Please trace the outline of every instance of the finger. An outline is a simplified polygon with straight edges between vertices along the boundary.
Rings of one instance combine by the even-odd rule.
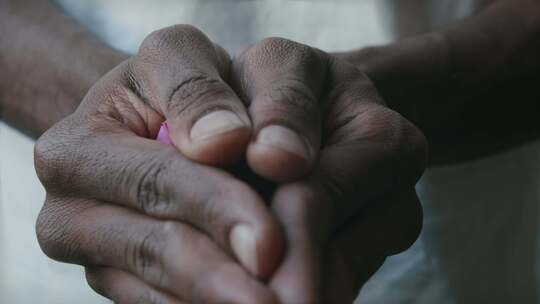
[[[183,301],[200,303],[273,303],[273,296],[271,292],[248,274],[213,242],[199,231],[179,222],[155,220],[127,209],[110,205],[103,205],[95,201],[69,201],[49,198],[38,220],[38,238],[43,249],[51,258],[70,263],[111,267],[133,274],[147,284],[158,290],[163,290]]]
[[[100,128],[107,130],[117,130],[113,133],[103,133],[96,137],[94,133],[87,134],[84,119],[97,119],[96,117],[82,118],[72,116],[48,132],[36,145],[36,168],[42,182],[51,193],[64,193],[68,188],[74,196],[91,198],[131,207],[153,217],[182,221],[190,224],[211,236],[219,245],[235,255],[246,268],[256,276],[265,277],[269,276],[279,262],[283,248],[283,238],[279,225],[259,195],[244,183],[220,170],[200,165],[187,160],[172,147],[163,145],[155,141],[136,136],[113,120],[100,122]]]
[[[251,132],[251,124],[244,105],[226,82],[229,74],[230,58],[222,48],[214,44],[198,29],[187,25],[177,25],[154,32],[144,40],[137,55],[130,61],[131,78],[138,95],[143,96],[152,106],[160,111],[167,121],[173,144],[188,158],[207,164],[220,165],[228,164],[243,157]]]
[[[249,104],[249,111],[254,130],[254,141],[248,146],[247,157],[248,163],[254,171],[265,177],[278,182],[289,181],[305,175],[311,170],[316,160],[321,141],[321,128],[319,103],[324,85],[326,68],[325,57],[319,52],[307,46],[283,39],[269,38],[244,52],[235,60],[233,65],[235,85]]]
[[[332,216],[327,208],[328,198],[321,189],[303,182],[281,186],[277,191],[272,202],[274,211],[284,228],[287,244],[287,249],[283,261],[272,278],[271,286],[283,303],[351,303],[361,287],[382,264],[387,256],[406,250],[416,239],[421,229],[422,221],[422,210],[413,188],[387,197],[364,208],[360,216],[336,231],[329,229]],[[327,300],[332,296],[332,301]]]
[[[118,304],[187,304],[187,302],[180,301],[165,293],[157,290],[149,286],[140,280],[135,276],[126,272],[112,268],[104,267],[87,267],[85,270],[87,282],[94,291]]]
[[[321,303],[322,277],[322,263],[325,257],[324,250],[327,238],[326,219],[328,215],[325,211],[318,208],[326,206],[320,202],[324,199],[318,191],[304,182],[299,182],[282,186],[276,191],[272,203],[272,207],[285,232],[287,250],[284,255],[283,260],[271,280],[270,285],[277,295],[281,303]]]
[[[328,84],[331,88],[330,92],[323,102],[323,106],[329,109],[324,124],[325,142],[313,173],[304,181],[284,185],[278,189],[272,202],[274,212],[284,228],[287,242],[287,250],[283,262],[277,271],[272,284],[281,300],[289,301],[320,301],[321,269],[321,254],[317,255],[313,252],[321,252],[332,234],[369,204],[383,204],[380,198],[391,191],[412,188],[423,170],[425,163],[425,145],[424,138],[418,130],[396,113],[382,106],[370,81],[353,68],[330,63]],[[293,290],[287,290],[286,286],[295,282],[304,286]]]
[[[275,291],[287,301],[293,301],[307,297],[309,301],[320,301],[321,280],[322,254],[314,255],[313,252],[322,252],[331,236],[348,221],[369,205],[383,205],[386,201],[379,199],[389,192],[412,188],[422,171],[425,156],[422,135],[400,116],[380,105],[377,95],[368,79],[346,66],[330,69],[330,85],[336,87],[339,82],[339,90],[334,90],[324,102],[333,104],[325,122],[325,144],[322,148],[317,164],[310,177],[306,181],[285,185],[278,190],[272,203],[274,211],[284,227],[287,244],[287,251],[283,262],[276,272]],[[287,280],[294,280],[305,285],[296,292],[285,293]],[[391,249],[393,244],[380,242],[381,249]],[[340,295],[346,298],[346,293]],[[338,79],[335,75],[341,75]]]
[[[421,230],[422,224],[422,206],[413,188],[387,197],[382,202],[369,206],[363,210],[362,214],[354,219],[348,224],[337,232],[328,246],[329,253],[327,257],[324,287],[325,292],[324,299],[334,299],[336,303],[352,303],[357,296],[363,286],[368,280],[380,267],[387,256],[400,253],[410,247],[416,240]]]

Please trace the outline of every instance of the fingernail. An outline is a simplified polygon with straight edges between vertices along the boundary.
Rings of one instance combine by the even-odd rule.
[[[299,135],[295,132],[285,127],[277,125],[272,125],[264,128],[259,132],[257,139],[257,144],[265,145],[274,147],[288,152],[299,156],[305,159],[309,159],[310,155],[307,140],[305,140]]]
[[[212,137],[237,129],[247,126],[239,119],[237,115],[230,111],[224,110],[220,110],[208,114],[200,118],[193,126],[190,133],[191,139],[196,141],[206,139]]]
[[[252,228],[246,225],[236,225],[231,231],[230,238],[231,246],[235,254],[238,259],[248,270],[254,274],[258,274],[258,261],[256,243],[256,238]]]

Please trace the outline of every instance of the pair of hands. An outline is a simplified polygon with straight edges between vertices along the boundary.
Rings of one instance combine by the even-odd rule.
[[[37,223],[38,239],[45,253],[54,259],[85,266],[89,283],[95,290],[118,303],[351,303],[362,285],[389,255],[402,251],[416,239],[421,225],[421,209],[413,187],[426,165],[426,146],[424,136],[400,115],[386,107],[369,79],[353,66],[322,51],[284,39],[270,38],[250,47],[232,61],[223,49],[215,45],[201,32],[191,26],[174,26],[153,33],[145,39],[138,53],[105,75],[89,92],[75,112],[45,133],[36,144],[35,160],[38,174],[47,191],[47,198]],[[155,140],[162,121],[167,121],[173,145],[167,146]]]

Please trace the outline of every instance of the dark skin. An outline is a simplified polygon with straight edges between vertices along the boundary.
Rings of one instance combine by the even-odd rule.
[[[54,258],[87,266],[89,283],[101,293],[121,303],[132,303],[141,299],[156,302],[163,298],[170,302],[203,300],[210,302],[271,303],[278,299],[286,303],[308,303],[330,299],[344,303],[351,302],[360,287],[388,255],[406,248],[416,237],[419,227],[419,206],[412,186],[422,169],[423,143],[415,128],[394,112],[386,109],[366,76],[331,55],[286,40],[270,39],[254,46],[234,60],[231,67],[225,66],[221,49],[207,46],[206,58],[187,70],[201,72],[190,80],[210,75],[212,80],[201,87],[193,80],[169,110],[161,101],[171,87],[176,88],[186,62],[180,59],[199,56],[169,48],[153,50],[152,57],[160,61],[145,62],[145,48],[136,56],[112,71],[92,88],[77,112],[52,129],[38,144],[36,157],[38,171],[49,191],[48,199],[38,222],[38,234],[46,252]],[[6,38],[0,41],[11,76],[0,78],[3,109],[28,132],[38,134],[74,108],[86,89],[52,98],[46,86],[36,86],[24,76],[36,66],[23,51],[39,49],[38,34],[17,35],[8,46]],[[349,53],[345,56],[370,75],[381,92],[402,97],[389,100],[391,106],[414,120],[409,104],[418,90],[400,88],[431,79],[438,67],[428,71],[406,68],[414,58],[442,63],[441,48],[416,47],[414,43]],[[35,2],[41,11],[56,16],[50,24],[30,29],[60,34],[55,46],[65,59],[66,69],[78,65],[93,71],[106,70],[125,56],[106,48],[44,2]],[[258,174],[276,181],[297,180],[281,185],[269,202],[271,212],[254,190],[261,190],[251,181],[250,185],[222,172],[196,163],[220,165],[242,157],[242,145],[247,155],[247,163]],[[228,201],[227,209],[220,212],[217,205],[197,212],[197,197],[213,204],[204,189],[178,189],[164,196],[181,204],[172,210],[143,208],[143,215],[124,207],[144,207],[144,199],[160,198],[158,190],[169,191],[174,187],[166,185],[186,178],[221,189],[213,194],[222,201]],[[246,123],[219,136],[199,142],[189,141],[198,114],[218,109],[231,110]],[[303,155],[257,143],[259,132],[269,122],[287,127],[306,139],[307,153]],[[242,258],[228,236],[221,234],[238,221],[248,223],[259,231],[255,248],[264,254]],[[89,88],[96,79],[58,73],[58,77],[40,77],[51,88]],[[166,119],[173,124],[173,139],[176,150],[141,140],[154,137],[161,120]],[[145,174],[139,172],[152,172],[161,177],[146,184],[153,185],[152,194],[140,196],[126,185],[136,185]],[[18,14],[32,16],[35,6],[3,0],[1,12],[25,12]],[[169,259],[176,245],[183,244],[186,259]],[[413,164],[410,168],[384,166],[387,158]],[[71,39],[83,41],[82,56],[73,56]],[[44,70],[61,70],[58,60],[40,62]],[[127,173],[124,183],[110,180],[116,175],[115,167]],[[9,29],[15,32],[21,25],[9,18],[2,18]],[[35,111],[35,95],[46,105],[44,113]],[[295,166],[295,170],[276,170],[269,162],[286,163],[285,169]],[[389,143],[391,154],[377,153],[381,143]],[[346,171],[335,160],[351,157]],[[188,35],[200,44],[204,40],[196,30]],[[437,129],[417,119],[428,134]],[[134,260],[126,259],[125,251],[134,247]],[[302,101],[300,108],[287,109],[294,100]],[[33,88],[34,95],[22,94],[21,87]],[[276,71],[273,67],[282,65],[279,60],[293,63]],[[338,90],[331,84],[336,82],[350,83]],[[129,167],[122,167],[122,157],[133,161]],[[228,152],[215,156],[215,147],[221,147]],[[399,187],[390,182],[395,175],[400,176]],[[83,171],[102,163],[102,170]],[[172,244],[157,252],[160,242]],[[325,119],[312,121],[316,111]],[[321,77],[328,86],[318,90]],[[344,278],[323,283],[322,278]],[[205,264],[197,264],[202,251]],[[269,285],[261,284],[255,277],[263,278]],[[339,105],[353,106],[341,112]],[[276,78],[297,81],[280,83]],[[98,248],[111,248],[103,257],[103,252]],[[281,49],[289,50],[286,55],[278,55]],[[183,170],[162,169],[178,166]],[[161,37],[156,45],[165,45]],[[321,294],[318,285],[327,288]],[[18,103],[4,102],[18,98]],[[191,97],[197,101],[182,102]],[[349,287],[338,282],[351,282]]]
[[[430,144],[430,163],[437,165],[449,164],[486,156],[526,143],[540,137],[540,125],[537,120],[540,109],[540,94],[536,88],[540,80],[539,70],[540,66],[540,2],[535,0],[495,1],[476,15],[443,30],[414,36],[394,44],[338,54],[340,58],[353,62],[371,78],[389,105],[416,124],[425,134]]]
[[[189,26],[176,26],[155,32],[146,38],[138,53],[104,76],[89,92],[76,111],[46,132],[36,144],[36,166],[39,177],[48,191],[48,199],[38,223],[38,235],[45,253],[58,260],[129,273],[149,290],[163,298],[170,296],[186,302],[237,303],[312,303],[344,294],[341,290],[329,290],[321,294],[325,265],[336,265],[346,257],[355,261],[359,254],[378,266],[387,255],[397,252],[410,244],[419,231],[420,208],[413,188],[425,165],[425,143],[421,133],[398,114],[385,107],[370,81],[353,66],[319,50],[284,39],[267,39],[251,47],[233,61],[198,30]],[[367,256],[365,249],[349,250],[349,246],[333,245],[338,240],[349,245],[358,242],[355,233],[366,208],[395,209],[397,204],[410,210],[406,221],[394,223],[400,235],[387,244],[373,244]],[[200,165],[234,165],[245,153],[247,166],[258,175],[280,183],[265,203],[257,194],[251,180],[241,181],[220,169]],[[50,209],[85,206],[67,215],[79,228],[51,223]],[[168,123],[174,147],[164,146],[153,139],[164,119]],[[134,290],[118,290],[105,294],[120,302],[134,294]],[[355,290],[346,290],[351,302]],[[341,282],[345,272],[332,280]],[[183,258],[173,259],[180,250]],[[357,275],[347,274],[357,283]],[[265,286],[254,278],[269,282]],[[62,245],[72,243],[69,251]],[[110,248],[101,253],[98,248]]]
[[[2,119],[28,135],[37,138],[55,123],[74,111],[90,87],[106,73],[128,56],[106,46],[71,19],[65,16],[47,1],[36,0],[26,1],[10,1],[2,0],[0,4],[0,104]]]
[[[144,208],[151,216],[144,216],[129,209],[98,201],[99,195],[115,195],[116,203],[129,205],[130,200],[137,203],[157,197],[135,192],[136,200],[130,199],[131,190],[122,191],[122,182],[116,180],[113,187],[103,187],[110,183],[99,176],[112,178],[112,173],[84,172],[88,159],[81,154],[94,155],[88,148],[93,147],[106,150],[109,155],[117,154],[109,148],[117,145],[99,144],[64,150],[57,139],[74,148],[78,145],[72,141],[87,142],[88,137],[107,141],[107,136],[95,134],[100,124],[108,124],[115,120],[117,125],[106,133],[116,136],[123,132],[134,132],[133,139],[154,138],[155,129],[164,118],[163,105],[141,102],[148,90],[141,90],[137,83],[153,84],[152,77],[162,77],[174,71],[175,63],[183,68],[182,58],[188,58],[191,63],[205,48],[209,51],[198,61],[200,66],[186,69],[213,77],[211,81],[202,81],[202,87],[190,92],[191,85],[183,88],[179,105],[190,96],[205,96],[209,90],[211,100],[227,104],[216,105],[219,109],[228,108],[240,116],[244,106],[229,86],[234,86],[223,79],[225,74],[227,61],[219,49],[208,45],[208,40],[199,32],[188,28],[188,33],[179,36],[172,41],[190,41],[189,48],[199,50],[198,54],[189,57],[185,52],[166,55],[172,48],[156,49],[152,58],[163,58],[163,63],[150,68],[144,58],[152,47],[130,60],[129,69],[121,65],[94,86],[77,112],[61,122],[41,138],[36,147],[36,160],[39,173],[48,190],[47,200],[37,225],[39,240],[47,254],[60,260],[87,265],[89,282],[101,293],[121,303],[132,303],[135,299],[152,300],[168,297],[169,302],[184,299],[188,301],[259,303],[271,302],[278,298],[285,302],[312,302],[320,299],[320,292],[315,289],[322,277],[310,275],[324,263],[329,271],[343,276],[352,269],[346,265],[356,261],[357,265],[362,265],[361,276],[348,275],[352,286],[337,285],[325,294],[330,297],[331,292],[350,297],[354,296],[354,291],[382,262],[387,255],[404,249],[415,239],[419,229],[420,213],[416,196],[407,195],[395,200],[384,198],[382,206],[396,204],[392,209],[405,210],[387,215],[387,208],[363,208],[365,213],[358,217],[358,224],[349,223],[338,225],[345,217],[335,217],[336,224],[324,226],[317,243],[312,243],[311,227],[297,227],[294,222],[307,222],[315,226],[320,220],[308,220],[313,216],[308,210],[308,204],[329,204],[329,199],[319,202],[313,201],[314,184],[322,182],[314,178],[312,184],[302,183],[292,184],[278,191],[283,198],[297,200],[298,204],[273,203],[274,212],[243,182],[235,179],[219,170],[198,166],[173,150],[164,148],[156,142],[151,142],[154,152],[168,156],[158,157],[147,150],[129,148],[129,155],[123,155],[127,159],[133,159],[137,153],[153,159],[146,168],[125,168],[125,177],[130,170],[132,182],[126,182],[132,190],[137,190],[136,185],[153,185],[161,189],[151,189],[144,193],[154,193],[173,188],[161,182],[145,182],[144,176],[153,176],[140,172],[162,168],[157,161],[171,165],[176,164],[187,170],[162,170],[154,171],[173,175],[162,179],[176,185],[179,178],[187,188],[203,184],[210,189],[223,189],[210,194],[202,187],[199,194],[192,192],[196,188],[176,189],[175,195],[189,195],[169,199],[182,204],[180,209],[159,214],[157,209]],[[178,129],[174,129],[174,116],[168,118],[173,128],[172,134],[177,136],[177,148],[196,160],[212,163],[211,148],[217,145],[233,147],[246,138],[245,128],[251,133],[251,126],[232,131],[226,137],[219,136],[201,146],[181,144],[182,136],[186,136],[182,124],[191,117],[176,118]],[[269,145],[258,146],[253,142],[248,162],[256,166],[267,158],[303,167],[304,172],[285,172],[274,178],[283,180],[292,179],[311,170],[315,163],[311,159],[274,149]],[[359,74],[351,79],[351,86],[358,86],[359,92],[367,91],[362,101],[369,110],[365,117],[376,121],[383,120],[389,115],[400,116],[383,109],[369,81],[352,67],[336,69],[336,74]],[[259,231],[255,243],[254,257],[243,259],[229,240],[228,232],[236,222],[248,223],[255,232]],[[306,54],[321,69],[330,62],[329,56],[305,46],[282,40],[270,40],[260,45],[287,45],[296,60]],[[315,105],[315,97],[306,100],[304,96],[315,95],[307,85],[312,83],[306,79],[292,85],[283,82],[283,87],[295,91],[298,84],[306,93],[301,96],[307,107],[320,111]],[[382,234],[389,233],[395,237],[389,242],[381,242],[382,237],[377,233],[365,234],[366,225],[372,226],[384,224],[382,220],[370,223],[369,219],[385,218],[388,222],[387,229],[376,229]],[[307,67],[305,63],[292,61],[288,71],[276,71],[266,77],[291,74],[290,79],[304,77],[301,71]],[[7,105],[21,111],[11,111],[20,116],[40,114],[32,111],[33,104],[31,100],[22,99],[20,103]],[[226,210],[221,211],[208,207],[198,212],[197,200],[203,200],[209,203],[228,202]],[[323,259],[324,255],[315,258],[305,249],[325,247],[328,243],[328,259]],[[363,243],[371,248],[369,252],[360,247],[350,251],[350,243],[357,243],[359,231],[364,232]],[[126,105],[139,105],[134,108],[127,108],[117,112],[115,107],[125,104],[124,92],[131,92],[127,99],[137,101]],[[291,294],[289,288],[278,287],[291,279],[301,285]],[[194,110],[181,112],[196,116],[197,106],[204,114],[206,103],[196,100]],[[254,277],[267,278],[276,273],[272,286],[265,287]],[[262,73],[266,70],[250,71],[247,64],[239,64],[235,66],[238,72]],[[283,253],[283,231],[294,240]],[[169,259],[179,251],[173,244],[182,244],[184,259]],[[150,252],[160,241],[172,247]],[[291,127],[295,126],[302,131],[310,132],[310,128],[293,121]],[[271,177],[277,172],[259,167],[258,171]],[[258,93],[265,94],[263,89],[246,89],[245,95]],[[276,121],[270,117],[259,116],[252,122],[261,124],[266,119]],[[421,136],[412,125],[405,124],[401,126],[413,130],[419,137],[420,145],[422,140]],[[64,163],[71,152],[77,165]],[[402,215],[410,212],[405,221],[395,219],[393,215]],[[37,134],[48,123],[32,126]],[[18,93],[10,91],[12,86],[5,84],[5,95]],[[322,141],[312,134],[302,135],[316,142]],[[137,77],[128,76],[124,72],[138,70]],[[174,77],[168,78],[171,86],[180,74],[174,73]],[[287,110],[285,102],[274,116]],[[67,43],[59,48],[67,52],[71,44]],[[185,182],[187,176],[195,178],[196,182]],[[23,40],[22,44],[34,43],[34,39]],[[275,271],[282,257],[284,266]],[[127,83],[127,91],[116,91]],[[238,88],[245,85],[240,81],[234,81]],[[166,39],[162,38],[153,38],[159,44]],[[332,230],[341,231],[334,236],[329,235]],[[154,96],[149,101],[156,102],[161,99]],[[352,288],[345,293],[337,288]],[[272,101],[257,101],[252,104],[260,104]],[[113,164],[123,166],[117,158]],[[286,94],[270,95],[287,98]],[[195,153],[190,153],[188,148],[195,148]],[[140,288],[125,288],[134,284]],[[263,64],[273,66],[273,62],[269,61]],[[352,217],[354,213],[340,212]],[[341,104],[348,104],[344,96]],[[298,115],[289,119],[303,119]],[[158,74],[152,74],[157,69],[162,69]],[[197,44],[197,48],[192,48],[191,42]],[[284,89],[274,88],[280,94]],[[12,68],[14,74],[21,69]],[[369,128],[361,132],[372,133]],[[117,196],[125,192],[126,198]],[[196,177],[199,169],[203,175]],[[120,75],[114,76],[115,71],[120,71]],[[118,125],[118,118],[125,123]],[[251,58],[247,52],[243,58]],[[199,82],[187,82],[196,86]],[[108,158],[100,160],[104,165]],[[254,116],[265,111],[260,109]],[[127,249],[134,253],[126,255]],[[65,82],[74,77],[66,77]],[[291,206],[299,206],[290,211]],[[57,222],[67,220],[62,225]],[[19,50],[28,49],[26,45]],[[318,71],[315,76],[322,77]],[[47,81],[52,78],[42,77]],[[196,159],[199,154],[203,159]],[[216,197],[211,200],[208,195]],[[211,222],[206,220],[215,217]]]

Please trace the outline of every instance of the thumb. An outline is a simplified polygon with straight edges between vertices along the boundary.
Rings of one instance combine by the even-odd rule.
[[[229,70],[230,58],[223,49],[215,45],[201,32],[194,27],[181,25],[160,30],[151,34],[146,38],[132,64],[134,72],[138,77],[141,89],[155,108],[160,110],[167,122],[166,126],[172,143],[187,157],[195,161],[211,165],[224,165],[236,161],[243,156],[251,135],[251,124],[245,106],[225,81]]]

